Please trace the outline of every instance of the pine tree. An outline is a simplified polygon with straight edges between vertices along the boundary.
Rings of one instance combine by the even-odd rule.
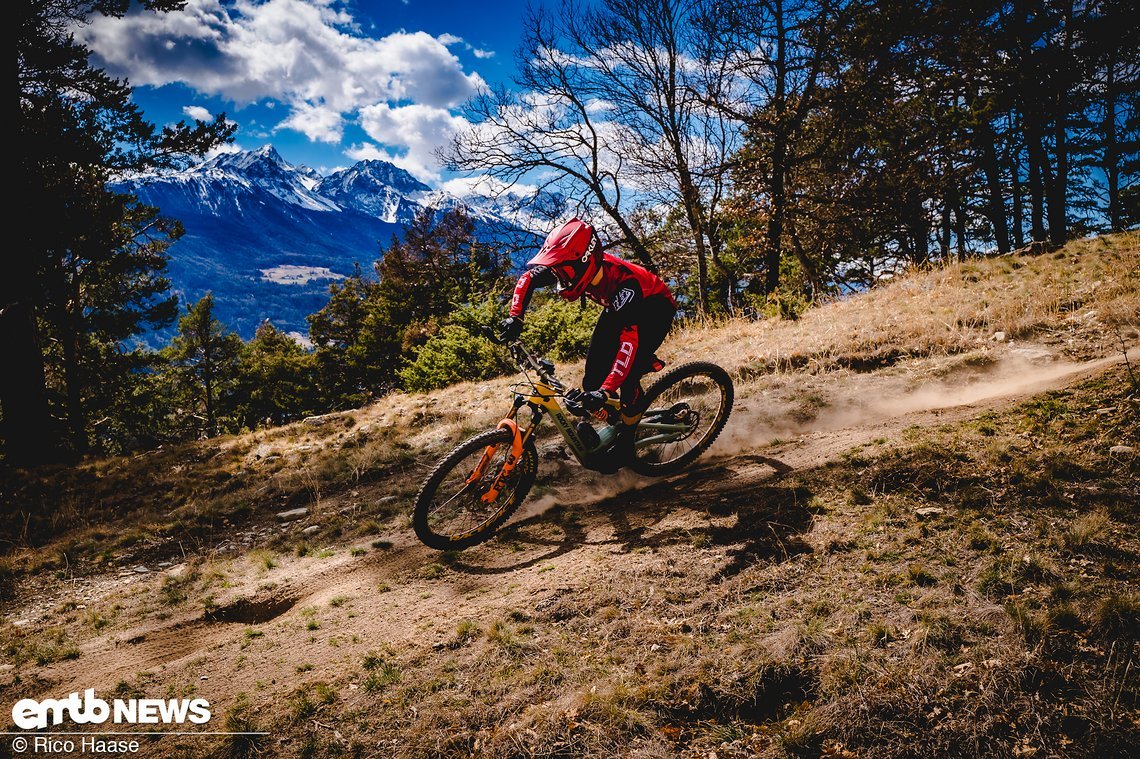
[[[234,127],[221,115],[210,122],[180,123],[160,130],[145,120],[127,84],[90,65],[88,49],[76,42],[71,29],[97,14],[124,15],[132,4],[117,0],[46,0],[15,5],[18,88],[14,185],[15,252],[0,284],[0,341],[5,347],[6,370],[0,374],[0,401],[7,460],[14,463],[36,463],[62,453],[62,429],[52,421],[49,398],[63,397],[54,410],[68,419],[73,446],[82,449],[86,439],[85,398],[91,389],[85,378],[100,376],[103,368],[89,363],[112,353],[91,344],[120,339],[124,329],[132,329],[129,318],[106,330],[87,318],[90,309],[114,311],[114,304],[92,299],[124,296],[133,303],[124,310],[141,314],[133,328],[171,316],[170,309],[162,306],[161,265],[147,272],[147,261],[157,264],[163,259],[159,245],[175,236],[175,227],[130,200],[111,197],[105,185],[118,172],[177,165],[231,137]],[[177,0],[145,0],[138,4],[148,11],[174,11],[185,5]],[[129,292],[132,277],[148,283],[149,293]]]
[[[383,333],[384,327],[370,319],[369,304],[376,286],[374,281],[366,278],[358,266],[353,274],[341,281],[330,285],[328,301],[320,310],[308,317],[309,335],[316,349],[315,355],[326,405],[332,408],[359,405],[372,395],[372,378],[383,372],[384,366],[392,361],[383,341],[378,348],[371,338],[378,327]],[[366,335],[366,322],[370,329]]]
[[[440,331],[458,307],[489,296],[500,285],[507,263],[495,246],[479,242],[474,235],[474,221],[461,209],[450,209],[442,213],[428,207],[420,211],[405,232],[403,240],[394,237],[375,265],[376,279],[366,278],[358,269],[353,275],[330,287],[330,299],[322,309],[309,317],[309,330],[330,406],[354,406],[400,386],[400,371],[420,347]]]
[[[189,308],[178,324],[179,331],[166,351],[171,364],[179,370],[193,404],[190,415],[205,422],[199,429],[207,436],[217,435],[219,419],[232,408],[231,393],[236,382],[243,343],[236,334],[226,329],[213,315],[214,301],[212,293],[208,293]]]
[[[241,352],[233,398],[236,419],[239,426],[251,429],[264,425],[279,425],[316,412],[320,407],[317,389],[318,374],[315,354],[304,350],[299,342],[266,321],[258,329],[253,339],[246,344]]]

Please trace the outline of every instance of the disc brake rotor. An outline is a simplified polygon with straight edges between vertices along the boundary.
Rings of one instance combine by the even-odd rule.
[[[683,424],[687,427],[687,431],[675,438],[672,442],[686,439],[692,435],[699,425],[700,413],[690,407],[688,403],[680,402],[673,405],[668,412],[668,416],[677,422]]]

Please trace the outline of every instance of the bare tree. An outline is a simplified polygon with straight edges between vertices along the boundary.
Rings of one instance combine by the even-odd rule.
[[[711,108],[699,97],[700,86],[708,80],[708,58],[700,56],[700,30],[692,24],[696,4],[688,0],[609,0],[596,7],[565,0],[554,11],[538,10],[527,16],[527,38],[519,53],[518,94],[504,90],[482,93],[468,104],[472,128],[458,136],[442,155],[448,168],[487,172],[508,184],[538,180],[541,185],[602,209],[621,239],[643,263],[654,265],[647,234],[631,215],[645,206],[679,207],[683,212],[696,263],[698,308],[707,312],[709,254],[719,266],[720,235],[715,222],[717,205],[723,195],[727,158],[740,132],[723,110]]]
[[[594,73],[562,48],[564,33],[556,19],[542,8],[528,12],[525,39],[518,53],[517,91],[501,88],[480,92],[466,104],[471,128],[458,134],[440,153],[443,164],[452,170],[486,173],[508,187],[533,182],[539,191],[560,195],[580,211],[591,206],[601,209],[615,231],[613,242],[628,247],[641,262],[653,268],[652,254],[626,218],[631,202],[619,178],[626,160],[615,148],[613,131],[606,119],[606,105],[597,95],[592,81]]]
[[[727,158],[740,131],[737,124],[730,125],[724,111],[710,108],[700,98],[702,87],[710,78],[709,69],[721,63],[700,55],[706,48],[700,29],[693,24],[697,3],[686,0],[609,0],[604,5],[575,15],[572,4],[562,6],[569,22],[566,27],[573,51],[593,70],[596,93],[610,105],[612,121],[620,127],[617,132],[621,153],[627,157],[634,184],[644,201],[679,207],[684,213],[696,262],[698,305],[701,312],[708,312],[710,247],[715,258],[721,242],[713,221],[724,187]]]
[[[795,169],[807,159],[801,152],[811,142],[800,139],[806,120],[819,105],[825,84],[824,77],[828,41],[843,0],[742,0],[728,4],[720,0],[702,0],[701,22],[708,39],[707,60],[724,62],[719,79],[709,81],[706,102],[747,125],[753,142],[760,147],[757,164],[750,172],[762,185],[768,211],[764,260],[764,293],[774,292],[779,283],[780,263],[791,227],[789,189]]]

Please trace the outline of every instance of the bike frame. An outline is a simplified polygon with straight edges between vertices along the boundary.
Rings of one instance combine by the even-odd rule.
[[[491,501],[497,496],[501,486],[521,457],[523,447],[540,424],[544,416],[549,415],[579,463],[585,465],[588,456],[597,451],[587,450],[569,417],[569,413],[558,400],[564,393],[564,386],[521,343],[516,341],[509,346],[525,375],[528,367],[538,373],[540,380],[532,381],[531,394],[517,394],[511,410],[498,426],[513,431],[512,451],[493,487],[484,497],[491,496]],[[654,421],[653,417],[666,412],[660,410],[649,412],[651,418],[642,418],[638,424],[641,429],[653,430],[658,433],[634,442],[637,448],[680,439],[692,431],[687,424]],[[531,418],[525,428],[520,428],[517,419],[518,412],[524,405],[530,408]],[[473,475],[478,480],[495,452],[491,446]]]

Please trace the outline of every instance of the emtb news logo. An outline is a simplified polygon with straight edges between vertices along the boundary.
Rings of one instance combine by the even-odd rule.
[[[17,702],[12,709],[13,720],[18,727],[25,730],[42,729],[52,725],[60,725],[67,717],[75,724],[101,724],[110,720],[116,724],[206,724],[211,718],[208,701],[204,699],[115,699],[111,703],[96,697],[94,689],[86,689],[81,699],[79,692],[72,692],[66,698],[45,700],[23,699]]]

